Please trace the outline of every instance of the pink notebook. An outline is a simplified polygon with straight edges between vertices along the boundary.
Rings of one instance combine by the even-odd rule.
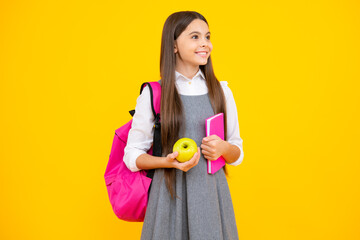
[[[206,136],[215,135],[219,136],[220,138],[224,140],[224,122],[223,113],[219,113],[219,114],[213,116],[205,120]],[[223,167],[225,164],[225,160],[221,155],[217,160],[213,161],[207,160],[208,172],[209,174],[213,174]]]

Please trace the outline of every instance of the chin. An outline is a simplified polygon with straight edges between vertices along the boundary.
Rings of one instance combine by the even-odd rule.
[[[208,61],[208,59],[205,59],[207,60],[197,62],[197,65],[206,65]]]

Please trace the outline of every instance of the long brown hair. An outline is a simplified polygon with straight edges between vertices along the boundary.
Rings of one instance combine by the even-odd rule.
[[[199,13],[192,11],[183,11],[179,12],[176,12],[170,15],[165,22],[162,35],[160,63],[161,85],[162,89],[161,94],[161,133],[162,151],[163,157],[172,152],[172,148],[175,142],[178,140],[180,127],[183,121],[183,112],[181,99],[175,85],[175,78],[176,56],[174,52],[174,42],[193,20],[200,19],[204,21],[208,24],[207,20]],[[222,112],[224,113],[225,133],[225,140],[226,138],[227,127],[226,124],[226,116],[225,97],[221,86],[214,73],[210,54],[206,65],[201,65],[199,66],[205,76],[208,89],[208,95],[215,114]],[[168,168],[164,170],[166,185],[170,193],[171,197],[174,197],[175,172],[175,168]],[[227,173],[226,169],[224,168],[225,173]]]

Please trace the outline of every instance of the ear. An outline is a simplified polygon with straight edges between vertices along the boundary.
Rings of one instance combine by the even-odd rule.
[[[176,40],[174,43],[174,53],[177,53],[178,49],[177,48]]]

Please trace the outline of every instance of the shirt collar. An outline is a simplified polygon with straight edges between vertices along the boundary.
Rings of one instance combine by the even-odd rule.
[[[199,67],[199,70],[198,71],[192,79],[190,79],[186,77],[182,74],[178,72],[175,69],[175,72],[176,80],[180,80],[180,79],[184,81],[191,81],[199,77],[200,77],[205,80],[205,77],[203,73]]]

